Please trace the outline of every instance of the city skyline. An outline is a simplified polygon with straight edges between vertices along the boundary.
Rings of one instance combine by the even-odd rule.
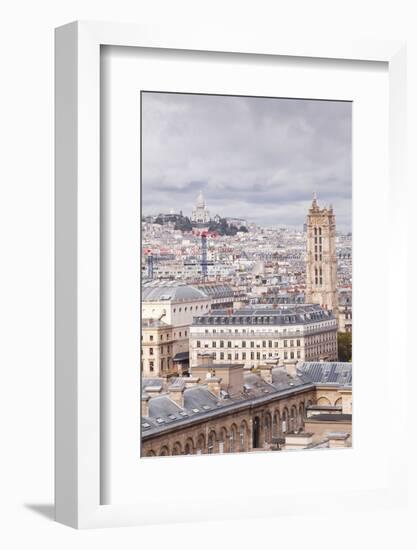
[[[305,214],[313,192],[318,192],[322,204],[332,204],[336,215],[338,229],[343,232],[351,232],[351,103],[347,102],[161,93],[143,92],[142,100],[142,215],[184,211],[184,215],[190,216],[199,191],[203,191],[211,216],[217,214],[223,217],[239,216],[259,225],[295,228],[301,228],[305,220]]]

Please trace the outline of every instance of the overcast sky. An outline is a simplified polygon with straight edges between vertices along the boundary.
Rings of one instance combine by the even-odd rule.
[[[142,93],[142,210],[145,215],[182,210],[185,215],[190,215],[199,191],[203,191],[211,215],[243,217],[262,225],[282,225],[302,227],[313,192],[317,193],[320,206],[332,203],[335,211],[338,230],[351,231],[351,104],[346,102],[243,97],[153,93]]]

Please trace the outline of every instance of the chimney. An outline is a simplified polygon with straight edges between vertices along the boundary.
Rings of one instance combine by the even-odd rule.
[[[271,384],[272,382],[272,373],[273,365],[268,363],[265,363],[258,366],[260,373],[261,376],[264,381]]]
[[[186,388],[193,387],[196,385],[200,382],[200,378],[199,377],[191,376],[186,378],[185,379],[185,386]]]
[[[149,399],[150,399],[149,395],[145,394],[142,394],[141,399],[141,414],[144,418],[144,416],[149,416]]]
[[[288,360],[284,360],[284,366],[287,373],[290,377],[294,378],[297,374],[297,365],[298,361],[295,359],[292,359]]]
[[[184,393],[185,385],[180,386],[176,385],[174,386],[170,386],[168,389],[169,393],[169,397],[181,408],[185,407],[184,406]]]
[[[213,365],[213,354],[209,352],[202,352],[197,354],[197,358],[198,366],[208,366]]]
[[[212,393],[218,398],[220,398],[221,384],[221,378],[216,376],[212,376],[206,379],[208,390]]]
[[[349,446],[348,444],[348,440],[350,436],[350,434],[345,432],[330,432],[326,434],[329,441],[329,448],[333,449],[340,448],[345,448]]]

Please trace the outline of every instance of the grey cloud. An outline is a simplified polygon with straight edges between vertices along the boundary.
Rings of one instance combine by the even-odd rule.
[[[346,102],[175,94],[143,93],[142,98],[142,204],[144,213],[155,213],[172,209],[190,213],[200,188],[204,192],[207,204],[212,214],[247,217],[257,223],[302,226],[313,191],[317,192],[321,204],[334,204],[339,229],[351,230],[351,104]]]

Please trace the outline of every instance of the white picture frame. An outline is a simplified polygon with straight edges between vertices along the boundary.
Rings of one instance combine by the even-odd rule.
[[[405,86],[406,70],[405,43],[381,40],[361,41],[290,41],[274,36],[245,36],[225,30],[214,35],[209,29],[189,29],[178,32],[173,29],[109,23],[76,22],[56,29],[56,308],[56,520],[65,524],[79,528],[128,525],[161,521],[161,513],[132,504],[101,504],[101,424],[100,343],[100,112],[100,49],[101,45],[253,54],[343,60],[379,61],[388,63],[389,81],[390,195],[393,201],[392,217],[400,231],[405,231],[401,218],[401,192],[405,185],[404,165],[405,137]],[[406,479],[401,473],[390,475],[387,471],[387,482],[383,491],[365,488],[356,495],[339,495],[354,506],[405,499]],[[164,521],[173,521],[178,518],[175,512],[175,501],[169,501],[163,516]],[[399,443],[395,456],[397,464],[404,460],[404,449]],[[279,505],[270,508],[268,514],[285,513],[285,507]],[[399,372],[405,373],[405,351],[403,351],[403,367],[399,366]],[[401,264],[404,252],[399,250],[396,258]],[[399,413],[405,417],[406,410],[404,406]],[[290,498],[285,505],[291,507]],[[235,517],[232,510],[228,517]],[[405,384],[405,377],[399,384]]]

